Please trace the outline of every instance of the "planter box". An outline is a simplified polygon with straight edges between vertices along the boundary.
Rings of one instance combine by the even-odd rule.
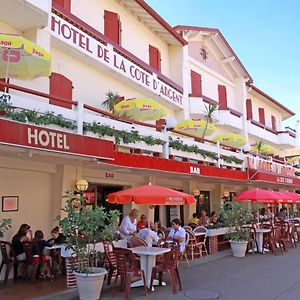
[[[92,132],[88,131],[84,131],[83,135],[91,137],[100,139],[104,140],[113,141],[111,142],[115,143],[115,138],[110,136],[101,136]]]
[[[225,235],[226,233],[230,232],[230,227],[221,227],[223,228],[213,229],[208,229],[207,232],[207,236],[209,237],[221,235]]]
[[[122,142],[118,145],[125,148],[138,149],[140,149],[145,151],[154,152],[162,153],[163,151],[163,146],[161,145],[149,145],[142,141],[141,142],[133,143],[126,144]]]
[[[201,154],[192,153],[183,151],[170,148],[170,155],[172,155],[180,157],[187,158],[195,160],[208,162],[211,163],[216,163],[217,161],[208,157],[204,158]]]

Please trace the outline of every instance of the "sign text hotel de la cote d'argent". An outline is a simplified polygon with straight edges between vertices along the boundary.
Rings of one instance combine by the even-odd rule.
[[[147,71],[136,64],[131,60],[114,51],[114,47],[107,42],[107,46],[65,20],[54,14],[52,14],[51,29],[51,34],[55,37],[60,40],[100,63],[104,65],[112,70],[117,72],[141,85],[179,108],[183,108],[183,97],[182,93],[178,91],[158,78],[157,74]]]

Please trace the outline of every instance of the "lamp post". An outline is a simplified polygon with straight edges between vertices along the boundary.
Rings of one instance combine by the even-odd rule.
[[[88,184],[87,180],[83,179],[81,179],[76,182],[76,187],[77,191],[78,191],[82,194],[83,192],[87,190],[88,186]]]

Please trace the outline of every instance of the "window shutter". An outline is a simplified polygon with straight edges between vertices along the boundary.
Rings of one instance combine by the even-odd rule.
[[[60,74],[56,73],[51,73],[50,80],[50,90],[49,94],[52,96],[60,97],[65,99],[66,100],[72,101],[72,88],[73,90],[72,82],[66,77]],[[58,101],[50,98],[49,101],[50,104],[60,106],[65,108],[72,109],[72,103],[67,103]]]
[[[252,107],[252,103],[251,99],[247,99],[246,102],[246,108],[247,116],[247,120],[252,120],[253,118]]]
[[[52,3],[55,3],[59,5],[67,11],[70,12],[71,10],[71,0],[52,0]]]
[[[4,86],[0,86],[0,92],[5,92],[5,87]],[[5,83],[5,78],[0,78],[0,81]],[[7,83],[9,83],[9,78],[7,78]],[[8,87],[7,90],[6,92],[8,92]]]
[[[202,95],[202,82],[201,75],[197,73],[192,70],[191,71],[191,96],[197,97],[201,97]]]
[[[161,58],[160,54],[159,49],[153,46],[149,45],[149,65],[156,69],[156,70],[160,71],[161,69]]]
[[[226,86],[220,85],[218,85],[219,104],[219,109],[227,109],[227,97]]]
[[[271,118],[272,125],[272,129],[276,131],[277,129],[276,123],[276,119],[275,116],[272,115]]]
[[[120,44],[121,22],[120,24],[119,16],[118,14],[113,12],[107,11],[105,9],[104,14],[104,35],[111,39],[113,41],[118,44]]]
[[[264,108],[259,108],[259,122],[264,125],[265,125],[265,113]]]

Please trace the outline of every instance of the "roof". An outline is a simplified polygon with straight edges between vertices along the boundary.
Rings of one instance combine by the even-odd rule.
[[[246,69],[240,60],[223,35],[219,29],[215,28],[211,28],[194,26],[179,25],[174,27],[175,30],[180,31],[194,31],[201,32],[210,33],[215,35],[215,38],[219,38],[222,43],[223,43],[224,47],[226,47],[231,54],[234,59],[235,60],[231,61],[229,62],[232,63],[236,62],[240,68],[245,78],[247,78],[249,82],[253,82],[253,80],[251,76]]]
[[[250,85],[250,86],[252,89],[254,91],[268,100],[273,104],[278,107],[286,113],[286,117],[282,119],[286,119],[291,116],[294,116],[295,114],[294,112],[290,110],[286,107],[264,92],[255,86],[254,85]]]
[[[135,15],[137,16],[140,21],[144,23],[154,32],[160,37],[165,40],[168,44],[175,45],[186,45],[188,44],[186,40],[169,24],[150,6],[143,0],[117,0],[120,4],[129,10]]]

